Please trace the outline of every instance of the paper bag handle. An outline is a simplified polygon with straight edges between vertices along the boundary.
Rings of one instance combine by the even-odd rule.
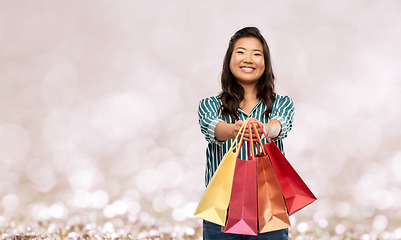
[[[263,147],[263,143],[262,142],[259,134],[255,125],[256,123],[257,122],[252,122],[251,125],[253,128],[255,132],[255,134],[258,140],[256,145],[257,148],[259,153],[263,152],[264,155],[265,153],[265,151]],[[259,147],[260,146],[262,150],[261,152],[259,148]],[[261,128],[263,132],[264,134],[263,128]],[[259,144],[259,146],[258,146],[257,144]]]
[[[233,141],[233,142],[229,150],[230,151],[234,151],[232,150],[237,149],[236,156],[238,157],[240,150],[241,147],[243,143],[243,137],[246,130],[245,126],[247,125],[247,122],[244,122],[240,128],[238,133]],[[240,135],[239,144],[238,142],[238,138]]]
[[[259,134],[257,130],[254,122],[252,122],[248,124],[250,135],[250,143],[248,146],[248,154],[250,159],[254,160],[254,145],[252,137],[252,131],[251,127],[254,129],[255,133],[256,136],[258,140],[255,145],[259,154],[263,152],[263,154],[266,154],[265,151],[264,147],[263,149],[263,144],[261,141],[260,135]],[[260,149],[259,147],[260,145]],[[261,149],[263,150],[260,150]]]
[[[252,124],[258,124],[262,131],[268,142],[270,143],[271,140],[269,138],[265,132],[263,126],[258,122],[252,122]]]

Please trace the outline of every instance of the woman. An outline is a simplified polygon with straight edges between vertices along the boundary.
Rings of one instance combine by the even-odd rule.
[[[222,92],[217,96],[206,98],[200,101],[198,112],[200,128],[208,143],[206,154],[207,160],[205,175],[205,181],[206,187],[213,175],[223,156],[227,152],[244,121],[258,122],[264,125],[264,130],[283,152],[282,140],[292,128],[292,122],[294,111],[294,106],[292,101],[289,97],[276,95],[274,87],[274,78],[268,45],[258,29],[254,27],[246,27],[236,32],[230,40],[224,60],[221,80]],[[256,236],[251,236],[223,233],[220,226],[204,220],[203,225],[204,239],[284,239],[288,239],[288,229],[284,229],[260,234]],[[240,159],[248,159],[246,147],[242,147],[239,155]],[[247,142],[251,138],[247,130],[244,137]],[[258,132],[263,132],[258,126]],[[266,144],[266,139],[261,140]]]

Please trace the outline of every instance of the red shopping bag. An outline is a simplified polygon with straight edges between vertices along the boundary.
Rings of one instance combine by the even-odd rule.
[[[246,235],[258,235],[257,204],[257,164],[256,160],[244,160],[237,158],[234,173],[231,196],[230,199],[228,212],[228,216],[225,228],[222,229],[226,233],[230,233]],[[248,143],[248,148],[250,148]],[[248,127],[249,129],[249,122]]]
[[[264,134],[269,142],[263,146],[264,147],[270,159],[279,184],[287,206],[288,214],[290,215],[298,211],[308,205],[317,200],[317,199],[298,174],[285,157],[280,150],[273,141],[269,140],[265,132]],[[259,125],[262,130],[263,127]]]

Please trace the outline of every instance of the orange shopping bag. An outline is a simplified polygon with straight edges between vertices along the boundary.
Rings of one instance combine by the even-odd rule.
[[[252,122],[252,126],[262,150],[261,154],[260,149],[256,146],[259,152],[260,153],[254,157],[257,161],[257,178],[258,208],[258,228],[260,233],[268,232],[287,228],[291,226],[285,202],[280,187],[269,158],[264,149],[255,125]]]

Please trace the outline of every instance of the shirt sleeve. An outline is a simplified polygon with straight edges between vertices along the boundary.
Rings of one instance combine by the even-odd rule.
[[[214,143],[220,145],[224,143],[225,142],[219,141],[215,138],[215,128],[218,122],[224,121],[219,117],[218,111],[220,104],[212,99],[213,98],[207,98],[202,100],[201,100],[199,104],[198,111],[199,122],[201,129],[201,131],[205,136],[206,141],[210,143]]]
[[[292,100],[292,99],[287,96],[279,96],[277,95],[275,100],[273,104],[273,107],[271,116],[271,120],[275,119],[279,121],[281,124],[282,129],[281,130],[280,134],[275,138],[279,139],[282,139],[286,137],[287,137],[288,132],[292,129],[293,117],[295,110],[294,104]]]

